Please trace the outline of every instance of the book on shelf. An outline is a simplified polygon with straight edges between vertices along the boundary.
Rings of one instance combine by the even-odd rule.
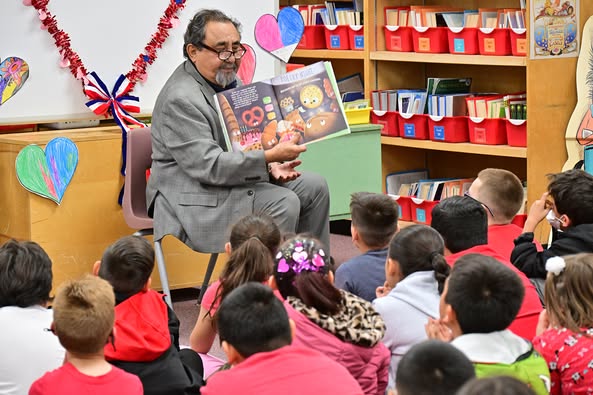
[[[301,134],[300,144],[305,144],[350,133],[331,64],[327,62],[318,62],[276,77],[220,92],[215,95],[215,100],[227,146],[229,151],[247,151],[259,149],[269,149],[281,142],[290,140],[295,133]]]
[[[401,89],[397,91],[398,112],[404,113],[423,114],[426,105],[427,99],[427,95],[426,91],[418,89]]]
[[[449,12],[442,12],[440,13],[446,24],[448,28],[459,28],[464,26],[464,15],[463,11],[451,11]]]
[[[467,93],[471,91],[472,78],[468,77],[462,78],[441,78],[429,77],[427,80],[427,93],[432,95],[439,94]]]
[[[479,11],[477,10],[464,10],[464,27],[476,28],[479,27],[480,18],[479,17]]]
[[[466,98],[472,94],[466,93],[459,93],[461,94],[437,95],[430,95],[429,114],[435,116],[466,116],[468,112]]]
[[[417,185],[413,187],[419,180],[428,178],[428,169],[416,169],[414,170],[409,170],[391,173],[386,176],[386,190],[388,194],[404,196],[415,196],[416,192],[415,190]]]

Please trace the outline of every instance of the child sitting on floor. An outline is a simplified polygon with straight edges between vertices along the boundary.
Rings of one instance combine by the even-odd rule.
[[[60,287],[53,303],[54,319],[51,328],[66,351],[65,365],[46,374],[32,384],[28,395],[51,395],[55,394],[68,395],[93,394],[128,395],[143,395],[143,388],[139,378],[107,363],[104,356],[104,348],[106,343],[114,341],[114,308],[115,300],[113,289],[109,283],[95,276],[86,276],[79,280],[67,282]]]
[[[542,312],[537,332],[538,336],[533,340],[534,346],[545,358],[549,366],[551,378],[551,394],[556,395],[593,393],[593,253],[548,258],[546,264],[548,272],[544,291],[547,309]]]
[[[450,339],[451,343],[465,353],[474,364],[477,377],[497,375],[511,375],[526,383],[539,395],[548,394],[549,372],[545,361],[533,348],[531,342],[516,335],[507,329],[518,313],[525,293],[524,288],[517,274],[491,257],[478,254],[468,254],[457,260],[446,282],[440,305],[440,321],[429,319],[427,326],[427,333],[430,338]]]

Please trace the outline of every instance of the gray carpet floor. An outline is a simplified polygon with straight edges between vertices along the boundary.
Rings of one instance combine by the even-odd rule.
[[[189,336],[193,328],[199,312],[199,307],[197,304],[197,299],[199,292],[199,288],[187,288],[187,289],[172,290],[172,297],[175,312],[180,321],[180,345],[189,345]],[[331,234],[330,238],[331,248],[331,253],[337,266],[354,256],[358,255],[358,250],[353,245],[350,236],[338,234]],[[210,353],[222,359],[226,358],[220,347],[218,340],[215,340]]]

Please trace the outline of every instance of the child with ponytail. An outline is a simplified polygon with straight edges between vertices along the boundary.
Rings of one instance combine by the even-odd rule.
[[[230,292],[241,285],[248,282],[256,282],[265,283],[272,273],[273,257],[281,241],[281,234],[277,226],[270,217],[252,214],[241,218],[232,228],[229,242],[224,246],[229,258],[226,265],[218,280],[209,287],[205,293],[200,308],[200,312],[194,328],[190,336],[190,347],[198,352],[205,354],[210,350],[217,333],[214,323],[214,318],[219,305]]]
[[[552,395],[567,394],[588,394],[593,393],[593,253],[582,253],[563,257],[553,257],[548,259],[545,266],[548,273],[545,284],[545,296],[546,310],[542,311],[533,343],[535,349],[540,352],[548,364],[550,372]]]
[[[399,362],[404,354],[415,344],[419,343],[427,338],[424,327],[429,317],[439,318],[439,301],[442,290],[450,269],[444,258],[444,241],[437,231],[425,225],[413,225],[403,229],[394,236],[389,245],[388,258],[385,265],[386,279],[385,286],[377,288],[377,298],[373,303],[375,310],[379,312],[385,321],[387,329],[383,342],[391,352],[391,364],[389,372],[389,386],[394,388],[397,368]]]
[[[366,395],[384,395],[387,384],[389,361],[389,352],[381,342],[385,329],[384,322],[368,301],[346,291],[338,289],[333,285],[333,274],[330,269],[330,257],[318,240],[305,236],[297,235],[282,244],[275,258],[274,275],[270,282],[272,287],[277,289],[285,300],[284,305],[290,318],[295,322],[295,335],[292,344],[317,350],[343,365],[358,382]]]

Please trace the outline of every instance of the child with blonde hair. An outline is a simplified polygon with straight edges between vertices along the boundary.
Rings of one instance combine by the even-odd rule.
[[[549,366],[551,378],[551,394],[586,394],[593,393],[593,253],[582,253],[580,254],[549,258],[546,262],[547,275],[544,292],[547,309],[541,313],[536,336],[533,341],[534,347],[543,355]]]
[[[94,276],[88,275],[79,280],[67,282],[58,291],[53,304],[54,318],[51,328],[66,351],[65,365],[46,374],[32,384],[28,395],[56,394],[69,395],[88,394],[143,395],[143,388],[139,378],[111,365],[105,360],[104,351],[105,344],[113,341],[113,329],[115,316],[114,308],[115,298],[112,286],[106,281]]]

